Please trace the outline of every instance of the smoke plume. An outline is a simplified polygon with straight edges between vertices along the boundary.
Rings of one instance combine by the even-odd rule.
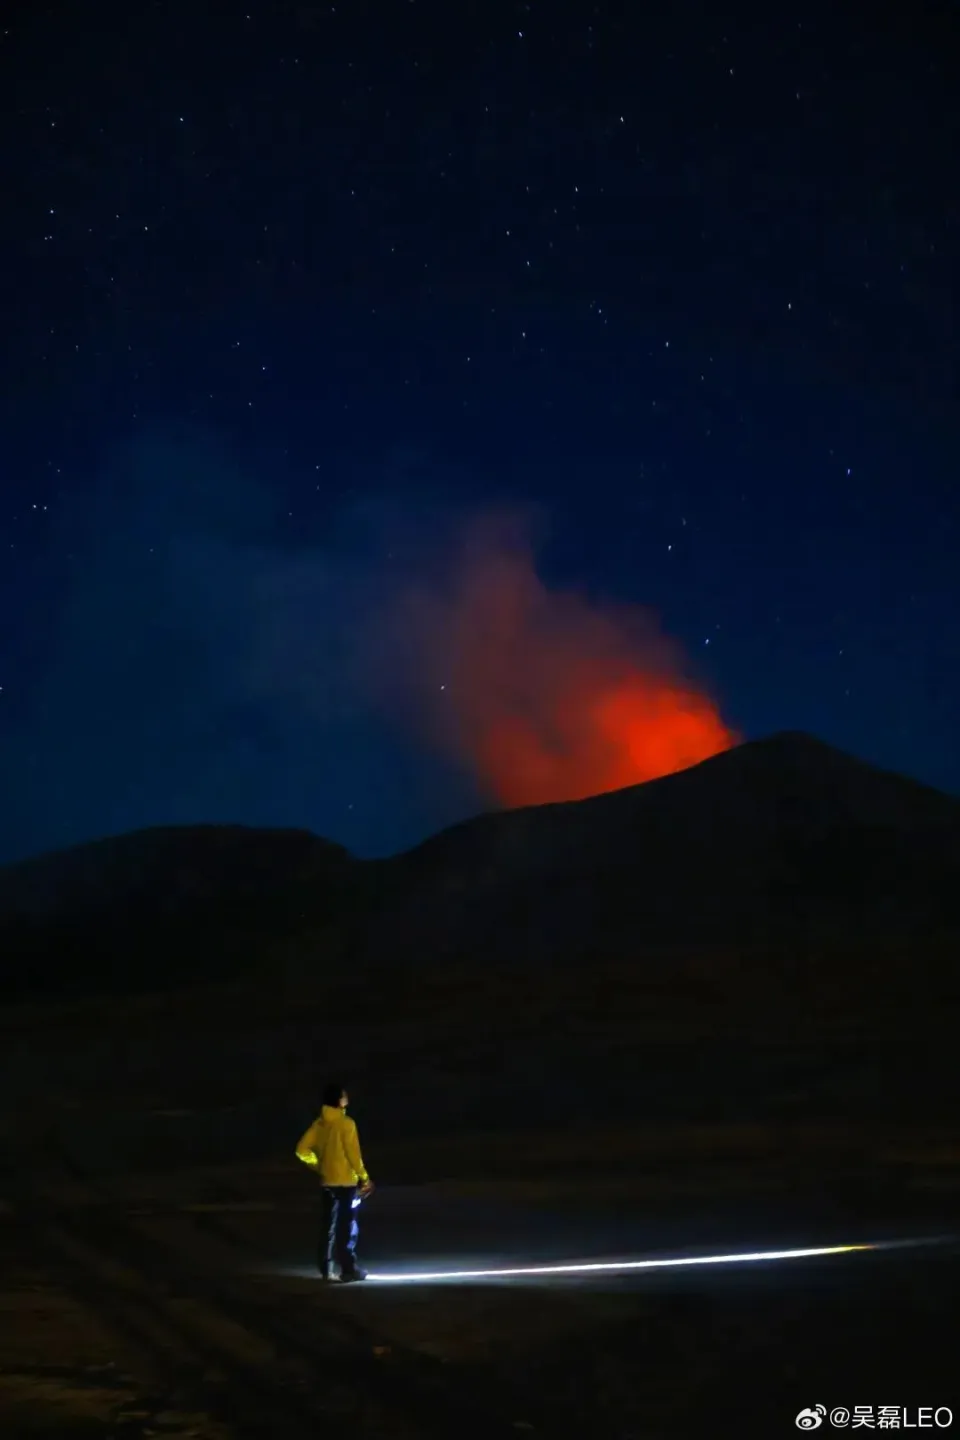
[[[601,606],[577,594],[549,589],[537,574],[531,549],[515,526],[501,521],[472,525],[446,576],[431,584],[412,584],[394,608],[394,653],[404,653],[408,717],[470,770],[486,797],[508,807],[578,799],[653,779],[690,766],[737,743],[737,737],[725,724],[714,701],[687,675],[681,651],[660,633],[654,616],[640,608]]]
[[[534,564],[528,520],[485,518],[445,471],[443,487],[420,491],[396,465],[378,488],[379,475],[361,476],[352,496],[294,521],[272,486],[245,472],[208,436],[157,429],[123,450],[54,517],[49,548],[17,581],[38,621],[23,685],[5,688],[0,715],[0,857],[5,860],[147,825],[227,822],[311,828],[366,856],[394,853],[492,803],[508,806],[575,798],[635,783],[688,765],[730,745],[734,738],[648,613],[599,605],[544,583]]]

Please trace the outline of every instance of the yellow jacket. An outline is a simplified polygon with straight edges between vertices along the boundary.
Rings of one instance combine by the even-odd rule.
[[[296,1155],[305,1164],[317,1166],[321,1183],[325,1186],[348,1187],[367,1183],[369,1179],[361,1154],[356,1123],[341,1108],[324,1105],[320,1116],[306,1131],[296,1146]]]

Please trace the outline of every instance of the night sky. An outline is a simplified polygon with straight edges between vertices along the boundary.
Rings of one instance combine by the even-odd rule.
[[[59,7],[15,6],[0,37],[3,199],[0,556],[0,861],[147,824],[217,821],[306,826],[363,854],[389,853],[490,804],[556,798],[642,777],[683,717],[701,751],[780,729],[799,729],[950,790],[960,790],[958,540],[959,33],[949,5],[752,7],[428,0],[316,5],[267,0]],[[626,773],[610,727],[646,727],[636,774]]]

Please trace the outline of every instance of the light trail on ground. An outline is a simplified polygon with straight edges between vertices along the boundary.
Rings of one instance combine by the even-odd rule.
[[[381,1284],[400,1284],[558,1276],[631,1274],[638,1272],[689,1267],[764,1263],[816,1258],[876,1250],[885,1247],[878,1244],[864,1243],[780,1250],[747,1252],[702,1256],[652,1258],[631,1260],[583,1262],[476,1269],[397,1272],[370,1272],[368,1281]]]

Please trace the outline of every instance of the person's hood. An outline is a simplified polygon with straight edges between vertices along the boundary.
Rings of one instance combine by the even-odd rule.
[[[322,1108],[322,1119],[324,1123],[333,1124],[340,1122],[345,1118],[345,1110],[341,1107],[335,1107],[324,1105]]]

